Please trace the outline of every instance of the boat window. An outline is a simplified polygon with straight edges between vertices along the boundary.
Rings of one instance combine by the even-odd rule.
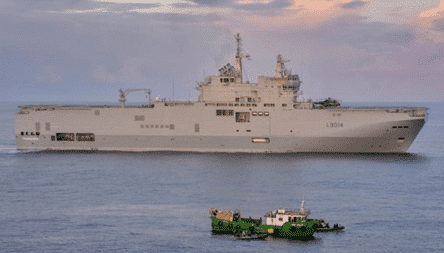
[[[151,128],[154,128],[154,125],[152,123]]]
[[[28,135],[28,132],[26,132],[26,135]]]
[[[199,132],[200,128],[199,130],[199,124],[195,124],[195,132]]]
[[[229,80],[228,78],[224,78],[224,82],[226,83],[230,81]]]
[[[233,82],[234,82],[234,78],[231,78],[230,81]]]
[[[223,82],[223,78],[220,78],[220,82]]]
[[[146,126],[145,124],[145,128],[149,128],[149,127],[148,123]]]
[[[55,141],[55,136],[51,136],[51,141]]]
[[[229,103],[229,106],[232,107],[233,105],[233,103]]]
[[[237,97],[236,99],[235,97],[235,102],[239,102],[239,97]]]
[[[269,112],[264,112],[264,116],[269,116]]]
[[[258,112],[258,116],[263,116],[263,112]]]
[[[287,107],[287,104],[282,104],[282,107]]]
[[[264,107],[275,107],[275,104],[270,103],[266,103],[265,102]]]
[[[164,128],[164,125],[163,124],[159,127]]]
[[[170,130],[174,130],[175,128],[174,124],[170,124]]]
[[[257,116],[257,112],[253,111],[252,114],[252,116]]]
[[[240,105],[236,103],[235,106],[239,106]]]
[[[159,128],[159,125],[155,125],[155,128]]]
[[[24,132],[21,132],[21,135],[24,135]]]
[[[45,127],[46,131],[50,131],[50,124],[48,121],[45,125]]]
[[[79,141],[95,141],[95,135],[92,133],[77,133],[76,136],[76,140]]]
[[[30,135],[34,135],[33,131],[32,133],[31,131]]]
[[[257,107],[257,104],[252,104],[253,107]]]
[[[283,221],[283,220],[282,216],[280,219],[279,217],[279,221]]]
[[[140,128],[144,128],[144,127],[143,123],[141,126],[140,124]]]
[[[236,122],[241,123],[251,122],[250,121],[250,113],[248,112],[236,112]]]
[[[57,142],[58,141],[74,141],[74,133],[56,133]]]
[[[243,107],[246,105],[243,103],[241,103],[240,106]]]
[[[38,131],[40,131],[40,123],[38,122],[36,122],[35,126],[35,130]]]
[[[165,128],[169,128],[169,125],[165,125]]]

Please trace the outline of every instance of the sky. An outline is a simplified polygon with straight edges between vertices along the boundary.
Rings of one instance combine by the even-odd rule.
[[[444,101],[444,0],[415,1],[409,0],[146,0],[0,0],[0,101],[40,102],[51,101],[68,102],[72,101],[119,102],[119,89],[150,88],[154,98],[158,96],[178,100],[197,100],[196,82],[203,81],[205,75],[218,75],[218,69],[230,62],[233,66],[236,49],[235,34],[241,33],[243,53],[251,55],[251,59],[243,61],[244,81],[256,82],[259,75],[274,76],[278,53],[290,60],[285,66],[302,79],[303,98],[319,100],[331,97],[344,101]],[[127,96],[128,102],[145,101],[145,93],[132,93]]]

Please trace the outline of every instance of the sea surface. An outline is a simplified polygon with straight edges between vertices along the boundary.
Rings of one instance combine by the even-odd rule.
[[[22,152],[16,150],[14,131],[14,113],[18,111],[17,105],[25,103],[2,103],[0,105],[0,252],[301,252],[444,252],[444,103],[370,103],[353,105],[391,105],[424,106],[430,108],[426,124],[406,154],[386,155],[303,154],[246,154],[150,152],[142,153],[120,152]],[[340,223],[346,227],[342,232],[316,233],[313,240],[300,241],[296,240],[270,239],[259,241],[239,241],[232,236],[212,234],[208,208],[229,209],[240,209],[244,216],[260,217],[280,206],[298,209],[304,195],[306,200],[305,207],[311,210],[310,218],[322,218],[331,224]]]

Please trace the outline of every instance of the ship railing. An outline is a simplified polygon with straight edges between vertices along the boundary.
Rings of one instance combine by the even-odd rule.
[[[340,106],[342,107],[336,107],[326,108],[324,109],[333,110],[346,110],[353,111],[351,110],[366,111],[386,111],[389,113],[408,113],[413,112],[416,114],[422,114],[426,112],[428,108],[424,107],[346,107]]]

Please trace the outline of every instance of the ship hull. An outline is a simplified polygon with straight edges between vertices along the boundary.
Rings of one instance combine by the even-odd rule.
[[[215,116],[214,109],[196,106],[196,108],[170,108],[151,109],[129,108],[101,108],[99,116],[94,113],[94,109],[63,111],[31,111],[26,114],[16,113],[16,141],[18,150],[82,150],[143,152],[148,151],[212,152],[241,153],[287,153],[304,152],[349,153],[399,153],[406,152],[415,139],[425,122],[425,116],[409,116],[409,113],[389,113],[384,110],[355,111],[347,110],[315,110],[269,111],[270,117],[252,118],[247,124],[234,122],[233,118],[227,117],[223,118]],[[78,133],[94,133],[94,141],[58,140],[58,133],[70,133],[74,136]],[[144,122],[134,120],[135,115],[144,115]],[[164,122],[168,124],[152,124],[152,122]],[[46,121],[49,127],[44,130]],[[197,110],[200,116],[194,115]],[[39,129],[34,129],[38,123]],[[340,114],[341,118],[336,117]]]
[[[211,152],[218,152],[235,153],[239,152],[252,153],[283,153],[306,152],[349,153],[399,153],[406,152],[418,133],[419,132],[411,130],[400,137],[396,134],[390,133],[385,136],[371,137],[299,137],[283,136],[285,137],[271,136],[264,136],[269,139],[269,143],[252,143],[252,137],[226,136],[201,136],[197,137],[193,136],[176,136],[172,137],[168,136],[108,135],[97,135],[95,143],[67,142],[58,142],[50,141],[51,135],[41,135],[38,137],[25,137],[17,136],[17,150],[85,150],[108,151],[130,151],[134,152],[155,151]],[[400,141],[399,138],[405,138]]]

